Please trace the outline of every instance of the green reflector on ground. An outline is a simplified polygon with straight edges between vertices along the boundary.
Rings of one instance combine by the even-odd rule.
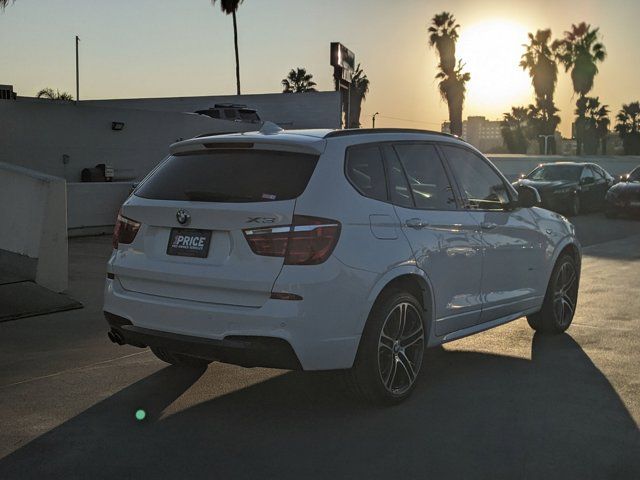
[[[138,409],[135,414],[136,419],[139,421],[145,420],[146,414],[145,410],[141,409]]]

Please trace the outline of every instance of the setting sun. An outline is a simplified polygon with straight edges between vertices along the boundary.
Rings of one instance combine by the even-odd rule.
[[[471,79],[467,86],[467,98],[466,103],[470,109],[491,117],[498,117],[512,106],[528,103],[532,90],[528,75],[518,66],[523,50],[523,46],[527,41],[527,28],[519,24],[508,20],[487,20],[461,28],[457,52],[458,56],[465,65],[465,71],[471,72]]]

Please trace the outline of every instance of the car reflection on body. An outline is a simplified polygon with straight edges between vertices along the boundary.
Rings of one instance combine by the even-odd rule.
[[[640,213],[640,165],[630,173],[621,177],[621,181],[609,189],[605,197],[606,203],[605,213],[609,217],[614,217],[619,214],[630,213]]]
[[[527,175],[515,182],[514,185],[528,185],[536,188],[540,194],[544,208],[574,216],[583,211],[601,209],[604,204],[604,198],[607,191],[615,182],[613,177],[598,165],[591,163],[559,162],[542,164]]]

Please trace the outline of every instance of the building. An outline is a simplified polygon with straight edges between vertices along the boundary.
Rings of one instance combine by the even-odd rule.
[[[490,152],[503,147],[503,139],[501,133],[501,120],[494,121],[488,120],[483,116],[469,116],[463,123],[462,138],[483,152]],[[441,132],[450,133],[450,122],[444,122],[441,128]]]

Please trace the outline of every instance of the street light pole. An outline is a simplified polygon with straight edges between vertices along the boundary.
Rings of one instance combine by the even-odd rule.
[[[80,99],[79,84],[79,44],[80,38],[76,34],[75,39],[75,43],[76,65],[76,104],[77,106]]]
[[[372,128],[375,129],[375,125],[376,117],[379,113],[380,112],[377,112],[372,115]]]

